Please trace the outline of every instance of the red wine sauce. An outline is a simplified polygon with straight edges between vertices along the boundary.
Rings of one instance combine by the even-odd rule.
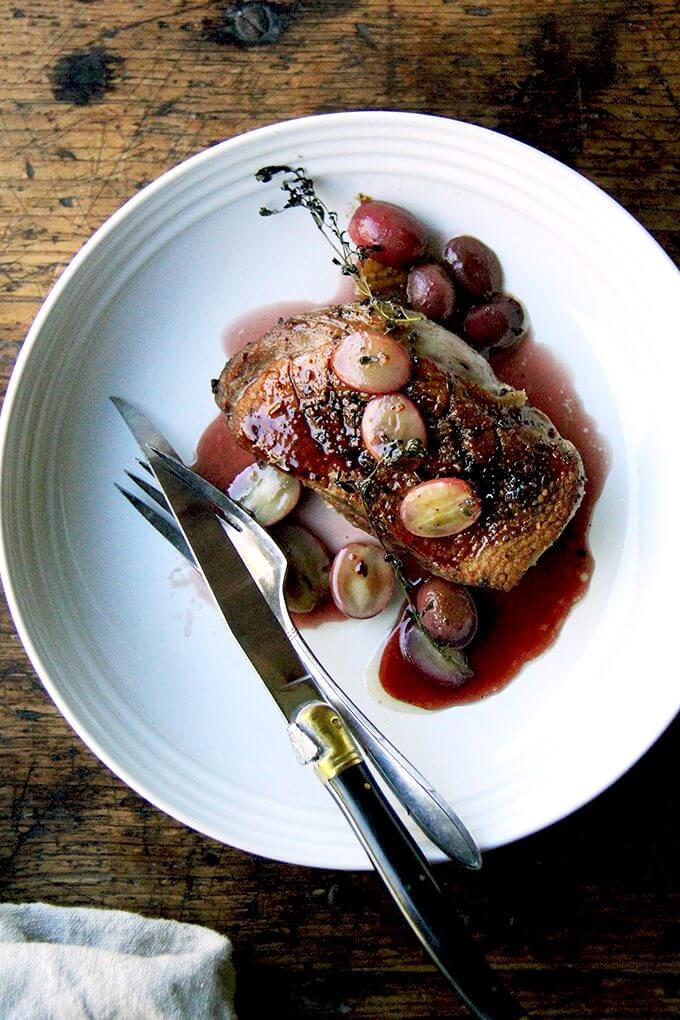
[[[350,302],[356,299],[354,283],[349,277],[342,277],[339,283],[337,292],[325,302],[321,304],[307,300],[283,301],[261,306],[233,320],[222,334],[222,345],[225,354],[230,357],[252,341],[258,339],[275,326],[279,320],[299,315],[324,306]]]
[[[578,511],[560,538],[510,592],[473,591],[479,614],[479,629],[473,643],[465,650],[475,676],[460,688],[437,685],[404,660],[400,653],[396,628],[389,638],[380,663],[380,681],[385,690],[397,699],[431,709],[476,701],[500,690],[516,675],[523,665],[543,652],[554,642],[571,608],[586,592],[595,567],[588,544],[588,532],[594,507],[601,493],[608,470],[608,456],[606,444],[593,419],[587,415],[575,390],[571,374],[550,349],[528,337],[519,348],[496,355],[492,360],[493,368],[501,379],[517,388],[526,390],[529,401],[549,416],[562,436],[572,441],[582,455],[587,480],[585,496]]]
[[[233,320],[222,334],[222,346],[227,357],[231,357],[250,342],[260,338],[277,324],[279,320],[303,314],[318,306],[310,301],[293,301],[279,302],[268,305],[261,306]]]

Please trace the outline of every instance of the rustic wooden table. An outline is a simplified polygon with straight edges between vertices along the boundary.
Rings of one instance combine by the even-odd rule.
[[[158,174],[203,147],[258,125],[302,114],[368,108],[431,111],[499,129],[555,155],[595,180],[643,222],[669,251],[677,239],[677,179],[672,178],[678,138],[678,23],[674,0],[389,0],[303,0],[293,3],[228,5],[184,0],[0,0],[3,70],[0,86],[1,136],[0,371],[4,388],[25,332],[47,290],[83,241],[121,203]],[[421,954],[374,877],[283,866],[232,850],[183,828],[145,803],[105,769],[72,733],[40,688],[5,610],[0,621],[1,718],[0,897],[121,908],[208,924],[232,936],[237,950],[241,1016],[318,1017],[459,1017],[465,1013]],[[482,874],[471,876],[442,868],[443,880],[511,989],[536,1016],[614,1018],[680,1016],[677,803],[676,725],[631,773],[593,803],[547,831],[488,855]]]

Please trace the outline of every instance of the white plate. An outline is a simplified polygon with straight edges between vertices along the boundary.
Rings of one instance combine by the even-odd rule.
[[[672,337],[679,282],[671,263],[647,233],[605,194],[562,165],[523,145],[479,127],[412,114],[369,112],[309,118],[262,129],[215,146],[165,175],[117,212],[82,250],[45,301],[18,360],[2,416],[2,571],[14,619],[36,669],[61,711],[97,755],[138,792],[178,819],[227,843],[281,860],[328,867],[366,867],[366,860],[350,830],[311,773],[296,765],[278,712],[211,606],[200,601],[192,586],[171,586],[179,560],[113,493],[136,450],[106,398],[116,392],[142,404],[187,457],[214,411],[208,382],[222,367],[220,332],[235,317],[261,303],[296,297],[322,301],[335,290],[336,274],[323,241],[303,211],[262,220],[257,207],[275,198],[276,185],[259,186],[252,175],[262,164],[302,162],[318,182],[329,205],[346,213],[359,190],[402,203],[440,234],[473,233],[499,252],[510,289],[526,300],[538,339],[551,344],[572,368],[579,392],[611,444],[614,463],[591,528],[596,570],[587,598],[572,612],[557,644],[500,694],[482,703],[433,714],[399,713],[377,704],[365,690],[364,669],[389,620],[326,625],[311,634],[312,644],[345,688],[458,809],[485,848],[506,843],[563,817],[611,783],[648,748],[678,710],[675,598],[671,585],[678,571],[676,394],[679,337]]]

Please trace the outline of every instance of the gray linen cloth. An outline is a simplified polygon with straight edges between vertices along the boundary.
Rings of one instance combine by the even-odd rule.
[[[236,1016],[233,1005],[235,978],[229,940],[210,929],[169,920],[151,920],[128,912],[81,908],[64,908],[38,904],[0,904],[0,1019],[5,1020],[145,1020],[204,1018],[208,1020],[231,1020]]]

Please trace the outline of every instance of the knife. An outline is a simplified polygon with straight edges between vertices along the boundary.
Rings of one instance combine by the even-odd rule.
[[[412,929],[446,978],[467,1004],[473,1016],[486,1020],[516,1020],[527,1015],[502,987],[454,910],[447,904],[422,852],[372,779],[358,747],[337,711],[320,699],[310,677],[302,675],[291,645],[285,654],[286,641],[277,621],[228,539],[212,509],[167,467],[165,460],[150,452],[150,463],[217,604],[236,637],[289,722],[289,734],[300,763],[313,765],[314,771],[341,808],[373,864]]]
[[[183,466],[155,444],[148,447],[149,463],[223,616],[289,722],[289,733],[300,762],[313,764],[314,770],[344,813],[385,885],[426,951],[478,1020],[520,1020],[527,1014],[500,984],[458,916],[447,903],[421,851],[376,784],[340,714],[330,704],[320,699],[312,678],[303,670],[277,619],[255,583],[208,500],[180,477]]]
[[[270,572],[264,568],[248,573],[260,587],[261,593],[280,626],[271,627],[269,645],[274,653],[273,658],[297,677],[311,675],[319,692],[342,716],[368,757],[370,767],[376,769],[420,827],[445,854],[473,869],[481,867],[481,855],[476,842],[462,821],[441,796],[414,767],[361,712],[323,667],[292,623],[282,592],[269,582]],[[244,524],[259,534],[259,545],[272,545],[272,538],[228,497],[184,465],[168,441],[138,408],[118,397],[111,397],[112,401],[135,437],[143,453],[164,460],[166,469],[177,475],[214,508],[219,508],[228,516],[241,515]],[[239,628],[248,617],[240,612],[240,593],[226,591],[222,600],[222,612],[237,637]],[[210,542],[221,540],[216,521],[204,524],[209,531],[206,541],[206,552],[209,558]],[[240,566],[243,587],[251,582]],[[270,615],[265,613],[267,623],[272,623]],[[291,658],[291,644],[297,660]],[[279,548],[274,545],[275,554],[280,556]],[[266,681],[266,669],[272,664],[264,663]]]

